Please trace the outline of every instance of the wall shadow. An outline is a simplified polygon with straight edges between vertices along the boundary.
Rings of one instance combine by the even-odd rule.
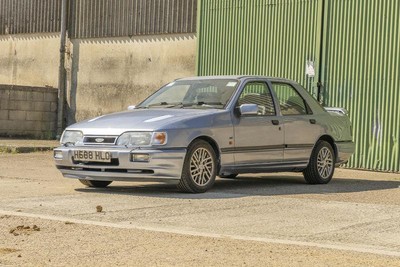
[[[152,35],[131,36],[129,37],[107,37],[91,38],[71,39],[72,42],[80,42],[83,44],[117,44],[140,43],[166,42],[177,41],[192,40],[196,38],[196,34],[192,33],[185,33],[183,34],[174,34]]]
[[[55,39],[58,41],[60,37],[60,33],[58,32],[54,32],[52,33],[36,33],[16,34],[12,34],[0,35],[0,41],[6,41],[10,39],[14,40],[15,41],[31,41],[46,40]]]

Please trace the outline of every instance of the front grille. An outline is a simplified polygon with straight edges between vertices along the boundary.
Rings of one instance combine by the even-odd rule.
[[[72,160],[74,164],[76,164],[88,166],[119,166],[119,159],[114,158],[110,160],[112,161],[110,162],[93,162],[75,161],[73,158]]]
[[[100,168],[86,168],[82,166],[83,167],[75,167],[61,166],[57,166],[57,169],[62,170],[82,171],[93,172],[101,172],[120,173],[124,173],[143,174],[154,174],[154,170],[140,169],[120,169]]]
[[[117,137],[113,136],[85,136],[83,142],[86,144],[98,145],[111,144],[115,144]]]

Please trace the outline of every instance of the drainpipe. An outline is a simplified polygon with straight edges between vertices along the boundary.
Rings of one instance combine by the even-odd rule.
[[[58,86],[58,99],[57,134],[57,139],[60,139],[62,133],[64,129],[64,108],[65,104],[66,86],[66,78],[65,59],[66,43],[67,21],[67,14],[68,16],[67,7],[67,0],[62,0],[61,21],[61,26],[60,49],[60,63],[59,67]]]
[[[317,100],[320,104],[324,104],[322,103],[323,101],[322,96],[324,84],[323,83],[323,75],[324,68],[323,70],[324,54],[324,41],[325,35],[324,37],[325,31],[324,33],[325,27],[325,20],[326,12],[325,7],[326,9],[325,3],[326,5],[325,0],[322,0],[322,12],[320,20],[321,26],[320,38],[319,57],[318,81],[317,84],[318,89],[317,96]]]

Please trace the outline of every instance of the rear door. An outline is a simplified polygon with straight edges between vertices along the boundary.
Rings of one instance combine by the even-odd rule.
[[[319,125],[316,118],[302,96],[292,84],[279,81],[272,81],[272,88],[275,95],[278,100],[283,121],[284,133],[284,160],[286,163],[299,162],[306,162],[309,160],[311,153],[316,141],[324,130]]]
[[[236,104],[236,111],[239,109],[240,105],[245,104],[258,104],[258,114],[242,116],[237,111],[234,116],[234,135],[235,147],[234,151],[235,165],[240,168],[250,167],[254,166],[262,168],[264,165],[283,161],[283,146],[284,140],[283,131],[281,125],[281,118],[277,116],[276,109],[270,89],[265,81],[253,81],[246,83],[243,89]]]

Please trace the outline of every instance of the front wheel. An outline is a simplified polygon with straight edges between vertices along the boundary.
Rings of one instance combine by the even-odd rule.
[[[318,141],[312,153],[308,167],[302,172],[307,183],[312,184],[326,184],[330,182],[333,176],[335,167],[335,155],[332,146],[328,142],[324,141]]]
[[[104,188],[108,186],[108,185],[112,183],[112,181],[105,181],[89,180],[79,179],[80,182],[84,185],[88,187],[100,188]]]
[[[211,145],[205,141],[201,140],[195,140],[188,148],[183,167],[181,179],[178,185],[179,189],[184,192],[195,193],[201,193],[205,192],[210,189],[213,185],[215,181],[216,177],[217,163],[216,156],[215,152]]]

